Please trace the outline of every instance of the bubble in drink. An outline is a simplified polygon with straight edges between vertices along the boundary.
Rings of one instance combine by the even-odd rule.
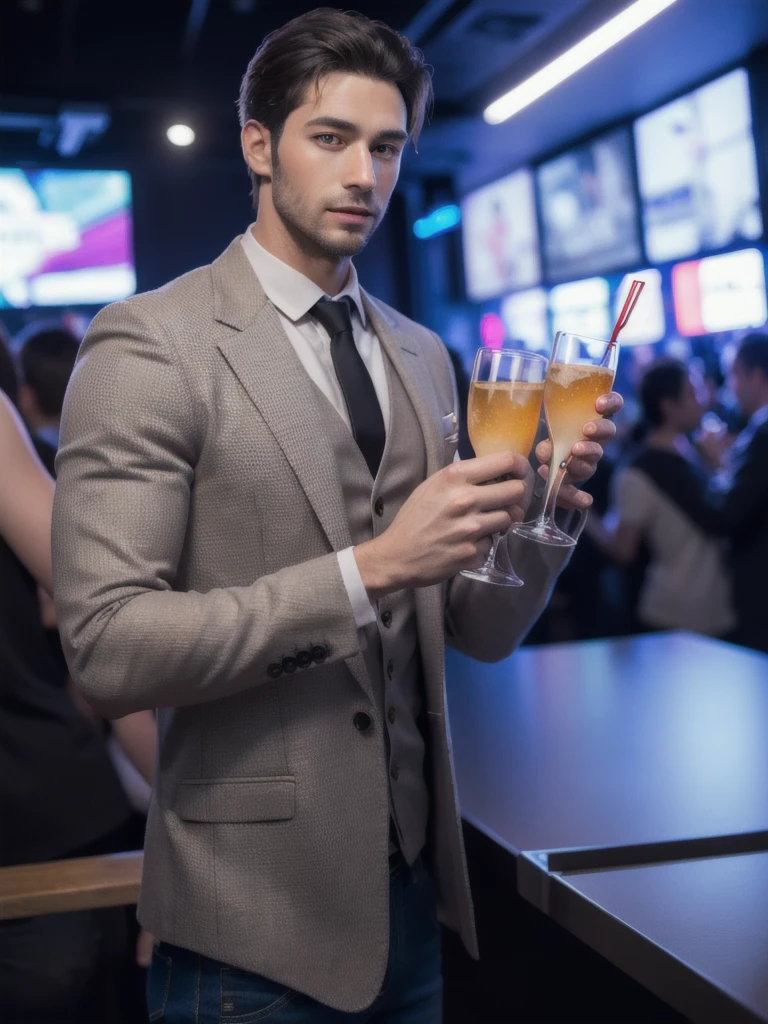
[[[536,383],[516,382],[472,382],[468,411],[468,428],[471,441],[477,457],[502,452],[513,452],[527,456],[532,448],[538,426],[545,385],[543,381]]]
[[[613,372],[608,367],[585,364],[551,363],[548,369],[544,395],[544,400],[547,423],[553,446],[554,465],[560,465],[568,455],[573,444],[583,438],[583,428],[586,423],[597,418],[595,403],[599,397],[611,391],[613,383]]]

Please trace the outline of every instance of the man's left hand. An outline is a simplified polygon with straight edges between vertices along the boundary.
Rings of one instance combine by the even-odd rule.
[[[568,460],[568,468],[558,496],[558,507],[581,510],[586,509],[592,504],[592,497],[577,487],[592,476],[603,453],[603,447],[615,437],[616,427],[609,419],[623,408],[623,398],[617,393],[613,392],[597,398],[596,411],[602,418],[588,422],[583,429],[585,439],[577,441],[572,448]],[[543,479],[547,479],[549,469],[548,464],[551,457],[551,443],[548,439],[541,442],[536,448],[536,457],[543,463],[538,472]]]

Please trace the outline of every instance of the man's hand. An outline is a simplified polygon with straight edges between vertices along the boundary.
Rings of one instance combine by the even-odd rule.
[[[518,455],[502,453],[454,463],[433,475],[417,487],[404,504],[387,530],[378,537],[355,547],[354,553],[362,579],[372,601],[401,589],[428,586],[448,579],[463,569],[480,567],[489,553],[493,534],[506,532],[512,523],[524,521],[532,491],[533,474],[527,459]]]
[[[616,431],[615,425],[607,418],[599,418],[584,425],[583,432],[586,440],[577,441],[572,448],[568,462],[568,469],[558,495],[558,506],[570,509],[587,509],[593,502],[592,496],[576,487],[592,476],[603,453],[603,446],[614,438]],[[611,417],[623,408],[623,398],[617,393],[611,393],[597,398],[596,411],[602,417]],[[536,447],[536,456],[543,464],[538,471],[540,476],[546,480],[549,472],[548,464],[551,457],[551,443],[548,438]]]

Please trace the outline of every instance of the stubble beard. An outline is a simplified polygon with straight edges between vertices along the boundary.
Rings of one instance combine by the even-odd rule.
[[[312,221],[302,208],[301,200],[282,171],[276,160],[273,164],[271,180],[272,203],[295,243],[306,254],[313,257],[322,257],[336,260],[356,256],[362,251],[377,227],[383,213],[377,218],[372,218],[371,225],[365,234],[353,231],[345,232],[338,237],[331,237]],[[323,215],[324,211],[318,214],[318,221]]]

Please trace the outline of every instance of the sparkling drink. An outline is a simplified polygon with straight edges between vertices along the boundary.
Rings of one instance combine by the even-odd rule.
[[[468,411],[468,431],[476,454],[480,456],[509,451],[527,456],[533,445],[539,421],[545,385],[543,381],[534,383],[517,381],[487,382],[474,381],[471,387]]]
[[[598,397],[611,391],[614,373],[609,367],[579,363],[575,364],[550,363],[544,393],[544,400],[547,423],[553,447],[552,466],[557,467],[566,459],[573,445],[583,437],[583,425],[596,418],[595,405]]]

